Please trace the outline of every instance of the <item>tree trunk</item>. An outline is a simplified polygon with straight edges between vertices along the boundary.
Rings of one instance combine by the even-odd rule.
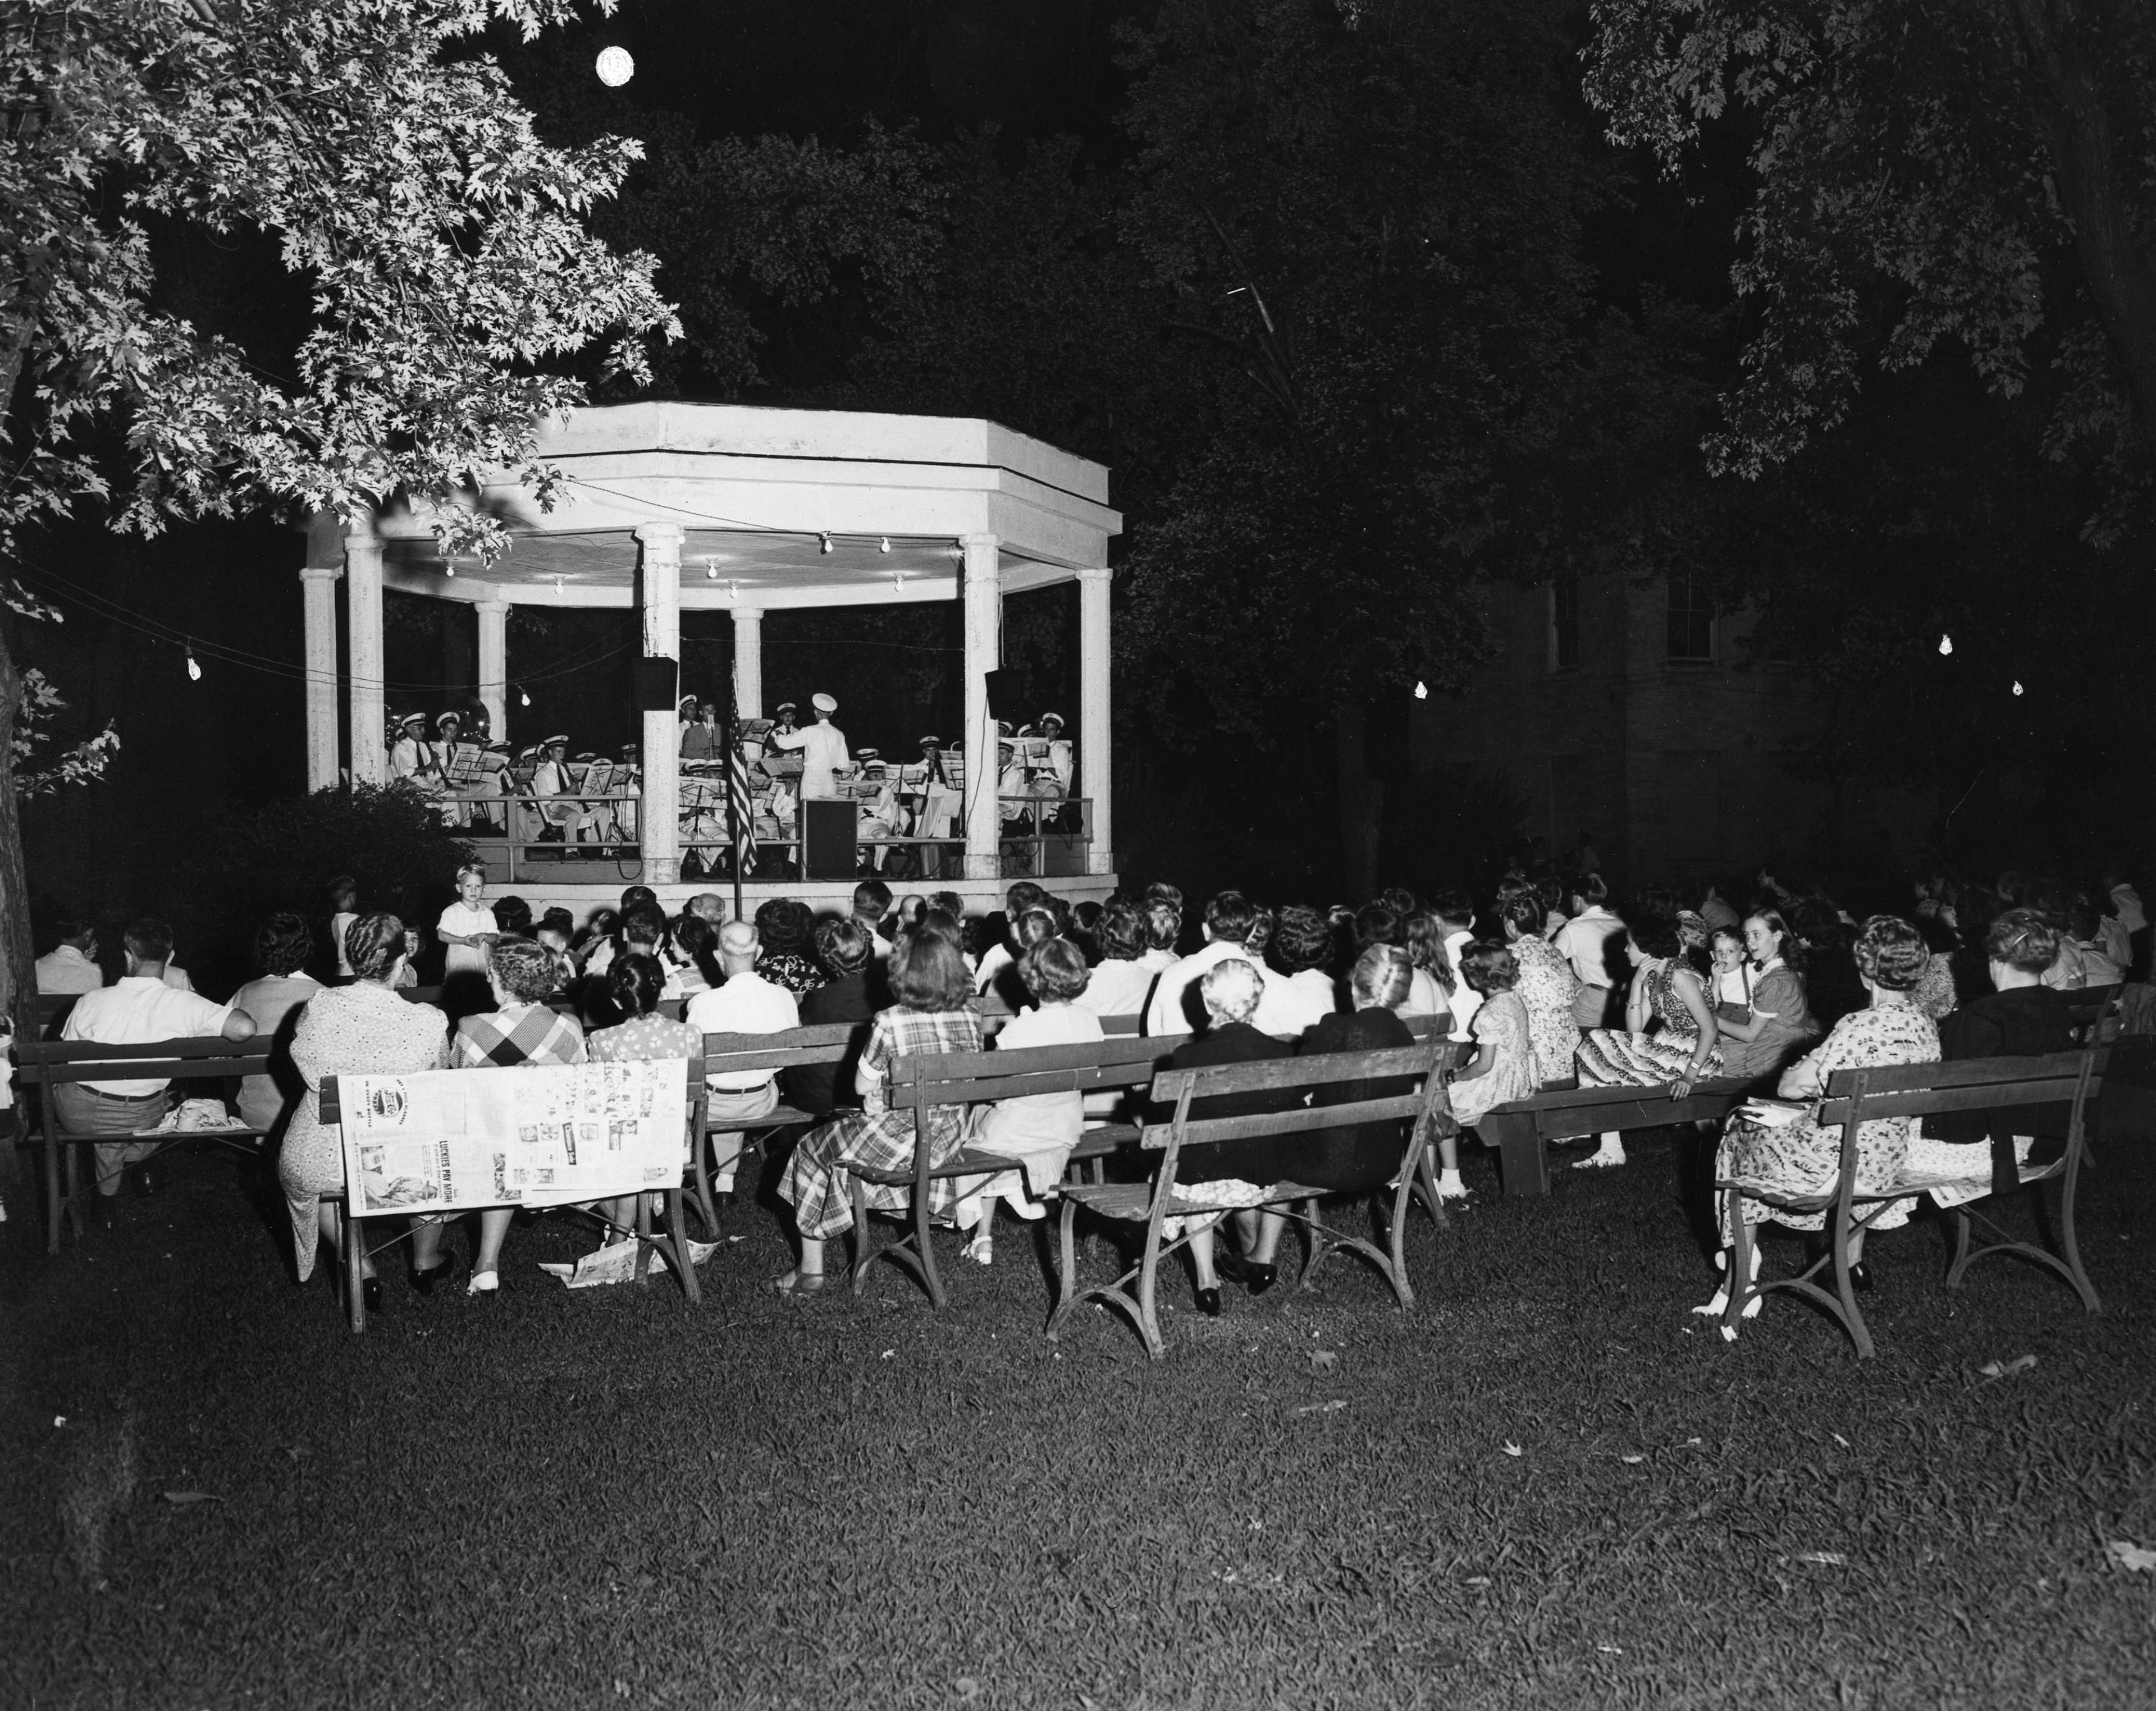
[[[1383,816],[1383,781],[1368,775],[1367,710],[1360,702],[1343,701],[1334,709],[1336,774],[1342,832],[1342,877],[1347,900],[1357,906],[1373,895],[1377,888],[1378,855]]]

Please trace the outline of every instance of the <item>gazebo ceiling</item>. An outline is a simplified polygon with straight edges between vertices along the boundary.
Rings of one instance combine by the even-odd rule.
[[[583,411],[542,435],[540,452],[568,478],[554,510],[542,513],[514,481],[489,482],[478,499],[511,525],[512,548],[489,571],[468,560],[444,565],[425,521],[398,507],[380,516],[387,586],[437,597],[560,605],[622,606],[632,602],[641,551],[635,530],[658,523],[681,527],[681,601],[685,607],[819,606],[956,598],[963,536],[997,535],[1005,588],[1015,591],[1065,580],[1076,570],[1101,566],[1122,518],[1106,505],[1106,469],[984,420],[666,403],[608,407]]]

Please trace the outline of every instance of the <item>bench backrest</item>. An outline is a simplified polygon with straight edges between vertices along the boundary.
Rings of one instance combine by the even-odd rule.
[[[239,1043],[213,1037],[121,1045],[83,1041],[38,1041],[17,1043],[18,1080],[33,1085],[54,1085],[88,1081],[187,1080],[268,1073],[274,1042],[269,1036],[259,1035]]]
[[[341,1123],[341,1100],[338,1076],[324,1077],[318,1098],[318,1119],[323,1124],[336,1124]],[[701,1110],[706,1097],[705,1081],[705,1059],[691,1057],[687,1062],[687,1092],[690,1102],[692,1121]]]
[[[1443,1039],[1373,1051],[1331,1053],[1162,1071],[1152,1080],[1153,1103],[1173,1108],[1172,1124],[1148,1127],[1141,1140],[1146,1148],[1199,1145],[1394,1119],[1419,1119],[1430,1111],[1449,1073],[1471,1048]],[[1188,1114],[1193,1100],[1232,1094],[1311,1092],[1345,1083],[1393,1080],[1416,1077],[1421,1083],[1414,1092],[1317,1106],[1296,1105],[1274,1112],[1193,1119]]]
[[[774,1033],[708,1032],[703,1036],[704,1059],[711,1073],[730,1073],[838,1063],[865,1038],[870,1025],[869,1021],[806,1025]]]
[[[1830,1076],[1818,1119],[1823,1127],[1890,1117],[1990,1110],[2027,1105],[2067,1104],[2080,1107],[2100,1091],[2102,1076],[2108,1064],[2109,1048],[2100,1047],[2039,1057],[1999,1058],[1841,1070]]]
[[[1163,1063],[1187,1036],[1154,1037],[1112,1037],[1101,1042],[973,1053],[930,1053],[901,1057],[893,1063],[888,1101],[893,1109],[911,1109],[998,1101],[1011,1098],[1069,1092],[1084,1093],[1144,1086],[1152,1082]]]

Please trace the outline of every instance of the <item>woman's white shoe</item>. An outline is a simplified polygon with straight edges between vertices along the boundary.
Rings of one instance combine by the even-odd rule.
[[[500,1288],[498,1275],[494,1270],[474,1274],[468,1282],[465,1293],[472,1295],[497,1293]]]

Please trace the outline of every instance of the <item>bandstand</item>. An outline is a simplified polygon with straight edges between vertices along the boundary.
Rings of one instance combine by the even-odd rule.
[[[1012,868],[993,766],[969,764],[996,750],[988,676],[1000,663],[1004,596],[1074,580],[1079,584],[1080,701],[1070,821],[1083,831],[1050,888],[1070,897],[1103,896],[1115,886],[1111,771],[1109,543],[1122,520],[1107,505],[1107,469],[984,420],[660,402],[587,408],[543,431],[539,452],[565,479],[551,512],[510,475],[485,485],[477,501],[509,524],[512,546],[494,566],[441,558],[424,519],[393,507],[353,529],[318,518],[304,567],[308,788],[388,780],[382,628],[385,589],[471,605],[477,618],[478,694],[495,737],[521,746],[541,734],[511,729],[506,622],[512,605],[640,610],[644,686],[676,681],[683,611],[725,611],[733,624],[735,702],[743,720],[762,715],[762,618],[773,609],[960,601],[963,609],[963,876],[945,871],[893,889],[957,889],[973,909],[999,898]],[[514,889],[536,909],[559,902],[579,918],[634,880],[653,886],[667,905],[733,882],[681,876],[683,781],[673,697],[646,689],[641,716],[640,767],[628,847],[604,863],[571,858],[490,868],[490,896]],[[844,903],[853,880],[748,878],[745,904],[783,892],[820,907]],[[346,671],[338,672],[339,582],[343,584]],[[339,694],[344,697],[348,750],[341,753]]]

